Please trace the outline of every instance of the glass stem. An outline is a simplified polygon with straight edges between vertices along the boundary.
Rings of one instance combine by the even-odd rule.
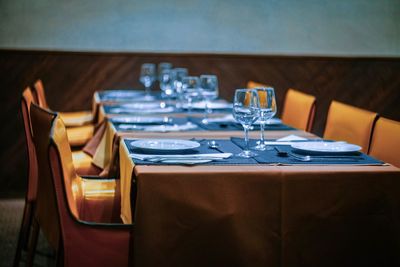
[[[150,86],[146,86],[145,89],[145,94],[148,96],[152,95],[151,94],[151,87]]]
[[[264,125],[265,127],[264,123],[260,123],[260,144],[263,145],[265,141],[264,132]]]
[[[192,100],[190,97],[188,100],[188,113],[191,114],[192,108]]]
[[[242,126],[244,127],[245,137],[245,151],[249,151],[249,135],[248,137],[249,128],[246,126]]]
[[[208,119],[208,114],[210,113],[209,102],[207,99],[205,102],[205,108],[204,121],[207,121]]]

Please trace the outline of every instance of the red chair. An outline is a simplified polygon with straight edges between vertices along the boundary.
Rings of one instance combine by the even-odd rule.
[[[13,266],[18,267],[20,259],[22,250],[27,248],[28,244],[33,212],[36,198],[38,172],[35,149],[32,137],[32,130],[30,121],[29,117],[29,113],[30,107],[32,102],[34,102],[34,97],[30,88],[28,86],[24,91],[22,96],[21,103],[21,110],[23,119],[26,142],[28,155],[28,168],[27,191],[25,197],[25,203],[21,225],[17,243],[17,247]]]
[[[33,226],[33,243],[36,245],[39,227],[50,244],[57,252],[57,263],[66,266],[128,266],[133,226],[116,223],[119,219],[120,206],[119,187],[118,181],[113,179],[101,180],[84,178],[77,175],[73,166],[71,152],[67,137],[66,129],[60,117],[56,114],[41,108],[34,104],[31,107],[31,118],[39,170],[37,201]],[[34,245],[29,252],[28,263],[33,262]]]

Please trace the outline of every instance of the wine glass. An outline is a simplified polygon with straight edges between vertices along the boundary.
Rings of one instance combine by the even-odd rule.
[[[205,110],[204,117],[202,121],[203,124],[208,124],[208,114],[212,113],[212,109],[210,107],[210,101],[214,100],[218,98],[218,81],[217,76],[213,75],[201,75],[200,78],[200,89],[201,95],[205,102]]]
[[[176,94],[177,99],[176,106],[177,108],[181,108],[183,100],[182,89],[182,79],[188,75],[188,70],[185,68],[175,68],[171,70],[174,72],[174,78],[173,85],[174,91]]]
[[[259,116],[258,121],[260,124],[260,139],[257,143],[257,146],[252,148],[261,151],[270,150],[274,148],[265,144],[264,132],[264,127],[267,122],[271,118],[275,115],[277,111],[277,107],[276,102],[274,90],[271,86],[266,88],[254,88],[257,92],[259,99]]]
[[[252,89],[237,89],[235,92],[233,107],[233,115],[236,120],[241,123],[244,129],[245,137],[245,149],[240,153],[236,156],[247,158],[257,156],[257,153],[249,150],[249,140],[248,133],[251,126],[258,118],[259,108],[259,101],[258,96],[256,91]]]
[[[145,99],[153,99],[153,97],[151,95],[151,86],[155,80],[156,76],[155,69],[155,64],[149,63],[144,63],[146,64],[142,64],[141,69],[140,77],[140,81],[145,87]]]
[[[182,83],[182,92],[183,98],[187,100],[187,105],[188,113],[191,113],[192,106],[192,102],[200,97],[199,84],[199,78],[195,76],[187,76],[183,78]]]
[[[168,62],[162,62],[158,64],[157,72],[158,74],[158,81],[161,82],[162,78],[162,74],[164,70],[168,70],[172,69],[172,64]]]
[[[163,69],[159,77],[160,87],[161,90],[163,91],[162,96],[164,98],[170,99],[174,94],[174,83],[173,85],[175,78],[175,72],[170,69]]]

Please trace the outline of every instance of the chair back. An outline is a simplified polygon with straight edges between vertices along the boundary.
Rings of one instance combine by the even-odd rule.
[[[332,101],[328,113],[326,125],[324,133],[324,138],[340,141],[344,141],[361,146],[364,153],[368,152],[374,123],[377,117],[377,113],[372,112],[352,106],[336,101]]]
[[[59,222],[57,214],[56,198],[50,170],[48,163],[49,159],[48,155],[49,139],[51,128],[56,115],[57,114],[44,109],[32,103],[30,110],[30,114],[35,147],[38,166],[38,179],[37,196],[35,212],[35,216],[41,228],[43,233],[53,248],[58,248],[60,235],[60,231]]]
[[[26,200],[29,202],[35,201],[36,199],[37,190],[38,170],[36,154],[35,148],[33,140],[32,127],[30,117],[30,111],[31,103],[35,102],[31,89],[28,86],[23,92],[21,102],[21,111],[23,119],[25,136],[26,140],[28,156],[28,184],[26,196]]]
[[[46,98],[43,84],[41,80],[40,79],[36,81],[34,85],[34,91],[36,95],[37,100],[40,107],[47,109],[49,109]]]
[[[258,88],[262,88],[271,87],[271,86],[264,84],[252,81],[248,81],[246,87],[247,88],[251,89]]]
[[[315,114],[315,110],[316,98],[313,96],[299,91],[294,89],[288,89],[285,98],[281,117],[283,122],[286,124],[301,130],[307,131],[311,131],[314,119]]]
[[[394,165],[400,168],[400,122],[380,117],[375,124],[372,137],[369,153],[370,155],[386,162]]]

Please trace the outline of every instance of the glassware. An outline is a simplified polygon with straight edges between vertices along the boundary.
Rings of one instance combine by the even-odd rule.
[[[259,108],[259,101],[258,96],[256,91],[252,89],[236,89],[235,93],[233,105],[233,115],[236,120],[241,123],[244,129],[245,137],[245,147],[243,151],[236,156],[240,156],[238,157],[248,158],[252,157],[257,156],[257,153],[249,150],[249,140],[248,133],[251,126],[258,118]]]
[[[274,149],[270,146],[265,145],[264,130],[265,124],[275,115],[277,111],[277,107],[276,102],[274,90],[271,86],[266,88],[254,88],[257,92],[259,99],[260,106],[259,107],[259,116],[258,121],[260,124],[260,140],[257,142],[257,146],[252,148],[261,151]]]
[[[173,97],[175,92],[174,86],[175,76],[175,72],[170,69],[165,69],[161,71],[160,78],[159,77],[160,88],[162,91],[162,97],[165,98],[169,99]]]
[[[210,102],[218,98],[218,81],[217,76],[213,75],[201,75],[200,78],[200,89],[201,95],[204,100],[205,104],[205,110],[204,117],[202,121],[203,124],[208,124],[208,116],[211,112],[212,114],[212,109],[210,107]]]
[[[191,113],[192,109],[192,104],[193,100],[197,100],[200,96],[199,83],[199,78],[195,76],[187,76],[183,78],[182,83],[182,92],[183,98],[187,100],[187,105],[188,113]]]
[[[172,64],[168,62],[162,62],[158,64],[157,72],[158,76],[158,81],[161,82],[162,78],[162,74],[164,70],[168,70],[172,69]]]
[[[174,91],[176,95],[177,100],[176,104],[176,108],[181,108],[184,98],[183,100],[182,89],[182,79],[188,75],[188,70],[185,68],[175,68],[171,70],[174,72],[174,78],[173,85]]]
[[[153,97],[151,95],[151,87],[156,77],[155,68],[155,64],[149,63],[144,63],[146,64],[142,64],[141,69],[140,77],[140,81],[145,87],[145,99],[153,99]]]

